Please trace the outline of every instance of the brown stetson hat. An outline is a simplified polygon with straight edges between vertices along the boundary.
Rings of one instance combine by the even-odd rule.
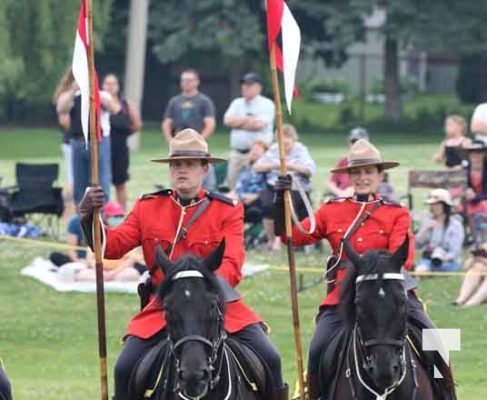
[[[169,142],[169,155],[167,158],[155,159],[151,160],[152,162],[163,163],[168,163],[175,160],[191,160],[196,159],[205,160],[210,163],[217,163],[227,161],[224,158],[212,157],[208,150],[208,144],[201,134],[192,129],[184,129],[175,135]]]
[[[347,165],[339,168],[332,169],[331,173],[340,173],[349,172],[352,168],[376,165],[376,166],[380,166],[384,169],[390,169],[399,165],[399,163],[394,161],[383,161],[383,160],[379,151],[373,144],[366,140],[360,139],[351,146],[347,158]]]

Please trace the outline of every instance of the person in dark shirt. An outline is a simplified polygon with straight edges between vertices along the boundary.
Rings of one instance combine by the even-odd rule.
[[[215,131],[215,108],[212,100],[206,95],[199,91],[200,78],[198,72],[193,69],[185,69],[180,76],[180,83],[181,93],[171,98],[165,110],[162,125],[162,131],[164,136],[168,143],[174,135],[180,131],[188,128],[196,130],[206,139]]]
[[[467,124],[463,117],[456,115],[450,115],[445,120],[444,128],[445,134],[445,138],[441,143],[438,152],[433,155],[433,160],[439,163],[443,163],[448,169],[457,170],[461,170],[463,167],[462,161],[466,158],[466,152],[462,149],[471,144],[471,140],[466,136]]]

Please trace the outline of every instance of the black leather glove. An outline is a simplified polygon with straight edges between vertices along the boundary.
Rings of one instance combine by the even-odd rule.
[[[284,192],[286,191],[290,191],[292,188],[292,176],[288,174],[289,175],[279,175],[276,181],[274,186],[275,196],[275,202],[282,202],[284,198]]]
[[[273,210],[274,228],[274,232],[276,236],[280,236],[284,232],[285,228],[284,223],[285,214],[284,209],[284,192],[292,189],[292,179],[291,175],[280,175],[277,180],[274,186],[275,195],[274,199]]]
[[[103,190],[99,185],[94,187],[88,187],[85,192],[79,204],[78,210],[80,219],[85,220],[90,218],[96,209],[102,208],[105,198],[105,194]]]
[[[82,199],[79,204],[78,209],[78,213],[80,217],[80,223],[86,240],[91,249],[94,249],[94,243],[92,235],[93,215],[94,211],[102,207],[104,203],[105,195],[103,190],[99,185],[94,187],[88,187]]]

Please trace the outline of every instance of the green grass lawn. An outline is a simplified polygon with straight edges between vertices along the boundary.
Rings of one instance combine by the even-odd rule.
[[[99,397],[99,372],[97,355],[96,300],[94,295],[57,293],[31,279],[20,277],[19,270],[37,256],[47,257],[52,248],[41,245],[23,244],[0,241],[0,298],[1,310],[0,350],[14,387],[16,400],[40,399],[49,400],[68,398],[75,400],[95,399]],[[486,355],[487,306],[470,309],[457,309],[450,305],[461,283],[461,277],[425,279],[420,284],[420,292],[434,321],[442,328],[462,328],[462,350],[451,354],[460,400],[487,400]],[[272,270],[246,280],[239,287],[247,302],[267,320],[272,328],[272,338],[282,355],[286,380],[294,382],[296,369],[287,273]],[[14,184],[14,167],[16,161],[60,161],[63,176],[62,158],[59,143],[60,136],[56,128],[31,130],[21,129],[0,129],[0,176],[4,177],[3,185]],[[408,169],[434,167],[429,159],[441,138],[441,127],[437,133],[421,132],[411,135],[392,133],[372,136],[386,158],[401,161],[401,166],[390,173],[391,180],[399,193],[405,193]],[[131,156],[130,204],[142,192],[152,191],[156,183],[167,184],[167,171],[163,165],[149,163],[148,159],[167,154],[167,148],[159,132],[153,130],[142,133],[140,151]],[[303,134],[302,141],[308,145],[319,166],[315,180],[314,202],[318,203],[327,171],[345,151],[345,131],[325,134],[316,131]],[[131,295],[107,294],[106,299],[108,356],[110,384],[113,364],[120,349],[120,338],[129,319],[138,309],[138,299]],[[300,293],[299,298],[303,348],[305,352],[313,330],[313,317],[324,290],[320,285]],[[316,252],[308,254],[297,253],[298,268],[320,267],[324,262],[325,255]],[[212,154],[223,155],[227,154],[228,138],[226,132],[219,132],[210,140]],[[251,251],[246,258],[256,262],[265,262],[275,266],[286,266],[285,254],[271,257]],[[304,280],[311,280],[318,275],[311,272],[304,275]]]

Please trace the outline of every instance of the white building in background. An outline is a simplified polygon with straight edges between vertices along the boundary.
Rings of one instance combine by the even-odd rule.
[[[353,94],[358,95],[363,92],[369,93],[374,82],[383,80],[384,40],[380,30],[385,22],[386,15],[384,10],[376,10],[373,14],[365,18],[366,34],[366,40],[352,45],[348,50],[348,60],[339,68],[325,67],[323,60],[311,60],[301,59],[298,68],[298,80],[302,82],[317,78],[330,79],[343,79],[349,84]],[[458,60],[450,55],[444,54],[428,54],[424,52],[416,52],[412,49],[400,51],[400,76],[409,78],[415,81],[419,92],[450,94],[455,94],[455,81],[458,69]]]

